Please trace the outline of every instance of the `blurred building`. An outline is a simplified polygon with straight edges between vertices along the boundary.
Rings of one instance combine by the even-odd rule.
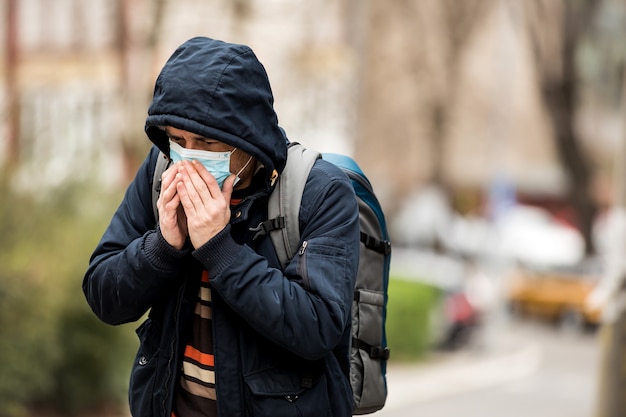
[[[346,37],[343,4],[329,1],[314,5],[302,4],[295,6],[289,1],[218,1],[80,0],[58,0],[53,6],[46,0],[3,0],[0,18],[7,23],[1,37],[4,54],[2,80],[8,80],[12,71],[11,88],[3,82],[3,145],[7,151],[14,139],[17,143],[15,153],[3,152],[6,158],[17,158],[19,182],[28,185],[36,177],[47,185],[58,185],[79,173],[93,172],[103,183],[116,184],[127,182],[135,167],[125,170],[124,151],[136,146],[147,150],[143,126],[153,84],[159,69],[176,47],[190,37],[200,35],[249,44],[266,66],[275,91],[277,113],[291,137],[324,150],[351,153],[350,132],[354,127],[356,91],[354,81],[355,63]],[[15,90],[19,113],[15,138],[9,137],[10,108],[8,94],[11,89]],[[10,61],[8,52],[13,47],[17,52],[16,58]],[[314,25],[310,16],[316,16]]]
[[[531,195],[559,196],[567,185],[551,139],[550,127],[540,103],[528,45],[519,19],[507,10],[505,1],[492,1],[463,39],[462,50],[451,60],[437,0],[391,3],[356,0],[301,2],[282,0],[55,0],[54,5],[46,0],[0,0],[0,19],[7,23],[0,37],[3,54],[0,94],[3,158],[17,158],[19,184],[55,185],[88,172],[104,184],[126,184],[148,146],[142,129],[155,75],[176,46],[196,34],[249,44],[266,67],[274,89],[277,113],[290,138],[321,150],[353,154],[368,174],[387,211],[394,212],[405,195],[429,182],[435,170],[450,188],[486,190],[492,182],[506,183]],[[10,91],[19,100],[18,137],[11,139]],[[442,105],[446,105],[442,127],[436,124]],[[611,140],[588,142],[610,148]],[[8,152],[14,139],[19,143],[18,152]],[[14,47],[18,54],[11,59],[10,48]]]

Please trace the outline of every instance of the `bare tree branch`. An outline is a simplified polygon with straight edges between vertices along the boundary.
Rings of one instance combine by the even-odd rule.
[[[570,202],[576,210],[581,231],[585,239],[587,253],[593,253],[592,228],[596,208],[590,194],[591,170],[590,163],[580,148],[577,132],[575,126],[577,111],[579,85],[578,66],[576,55],[581,39],[589,30],[599,3],[595,0],[566,1],[558,2],[551,0],[536,0],[524,2],[527,30],[535,60],[541,94],[553,127],[555,144],[561,163],[568,174],[570,181],[568,192]]]

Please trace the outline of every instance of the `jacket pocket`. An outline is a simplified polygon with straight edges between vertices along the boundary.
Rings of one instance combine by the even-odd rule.
[[[315,379],[300,376],[296,374],[276,369],[269,369],[245,376],[244,379],[249,391],[247,408],[251,416],[260,417],[332,417],[327,389],[326,377],[324,373]]]
[[[152,319],[148,318],[136,331],[140,341],[140,345],[133,364],[130,380],[129,393],[129,402],[132,415],[153,415],[154,387],[157,377],[158,335],[155,331],[155,325]]]
[[[348,276],[346,256],[346,249],[342,246],[340,241],[336,240],[332,241],[328,238],[317,238],[306,241],[304,241],[294,257],[296,261],[296,276],[301,279],[300,285],[307,290],[317,293],[326,298],[335,298],[340,295],[347,289],[349,289],[350,299],[352,294],[352,285],[345,285],[351,281],[342,279]]]

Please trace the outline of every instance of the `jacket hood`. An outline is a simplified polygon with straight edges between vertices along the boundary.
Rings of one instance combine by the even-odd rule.
[[[195,37],[180,46],[167,61],[156,81],[152,103],[149,107],[145,130],[151,141],[165,154],[169,154],[169,144],[167,136],[158,126],[170,126],[220,141],[243,150],[261,162],[266,169],[266,184],[272,186],[277,174],[281,172],[285,165],[287,153],[287,139],[279,125],[273,106],[273,96],[266,71],[252,50],[244,45],[231,44],[204,37]]]

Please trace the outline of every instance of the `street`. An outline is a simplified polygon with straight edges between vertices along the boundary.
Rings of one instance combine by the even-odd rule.
[[[408,365],[390,363],[388,374],[389,397],[385,409],[373,414],[377,417],[451,417],[455,416],[472,417],[593,417],[599,358],[599,344],[596,332],[582,334],[562,331],[548,324],[527,320],[522,321],[507,318],[494,325],[487,336],[485,345],[450,354],[435,355],[424,364]]]

